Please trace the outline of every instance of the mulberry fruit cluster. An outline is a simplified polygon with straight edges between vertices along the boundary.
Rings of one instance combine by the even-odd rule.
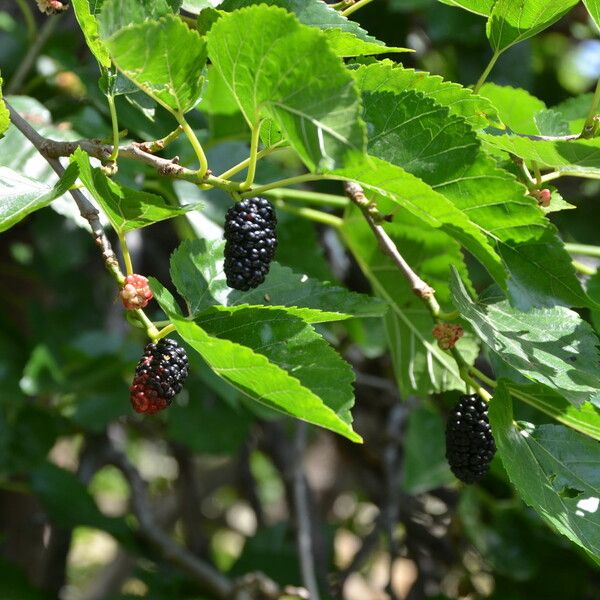
[[[130,398],[133,409],[138,413],[153,414],[169,406],[174,396],[180,392],[188,374],[188,361],[185,351],[175,340],[165,338],[155,343],[150,343],[145,346],[144,353],[137,366],[133,382],[130,388]]]
[[[269,270],[270,263],[274,256],[277,245],[276,230],[276,217],[273,207],[269,201],[263,198],[250,198],[238,202],[228,210],[225,220],[224,235],[226,241],[224,269],[228,286],[237,290],[246,291],[254,288],[263,283]]]
[[[457,478],[466,483],[474,483],[485,477],[496,449],[489,422],[487,404],[476,395],[464,395],[451,411],[447,422],[446,433],[446,457],[453,473]]]
[[[125,308],[131,310],[145,308],[153,296],[151,289],[150,290],[148,279],[141,275],[133,274],[126,277],[122,288],[120,292],[121,299]]]

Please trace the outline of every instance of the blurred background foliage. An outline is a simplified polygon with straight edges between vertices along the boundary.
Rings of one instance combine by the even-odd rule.
[[[185,574],[162,559],[138,537],[129,502],[129,487],[120,470],[104,462],[98,449],[107,436],[121,445],[149,485],[158,522],[193,552],[233,577],[260,570],[282,584],[301,584],[294,534],[291,473],[294,465],[291,424],[247,406],[243,398],[216,379],[193,352],[190,382],[171,411],[150,419],[132,415],[128,400],[128,385],[145,340],[125,322],[112,280],[106,275],[89,235],[81,228],[68,201],[60,201],[0,235],[0,597],[4,599],[122,600],[134,598],[208,600]],[[381,323],[354,321],[328,327],[326,334],[357,371],[355,423],[366,444],[359,447],[323,431],[311,429],[303,463],[310,486],[320,581],[334,594],[352,600],[464,598],[594,600],[600,598],[600,575],[588,557],[550,530],[514,495],[498,460],[480,487],[458,487],[444,460],[442,413],[457,399],[451,394],[428,399],[398,398]],[[110,115],[97,84],[98,73],[71,12],[50,19],[38,13],[34,2],[0,0],[0,66],[7,93],[28,97],[12,99],[46,135],[61,138],[110,136]],[[416,53],[401,56],[404,65],[426,70],[465,85],[475,82],[491,56],[483,18],[432,0],[377,0],[354,15],[369,32],[390,45],[413,47]],[[589,92],[600,73],[600,41],[582,4],[547,31],[504,52],[489,81],[524,88],[550,105]],[[154,173],[124,160],[117,176],[123,183],[159,193],[172,202],[202,199],[208,205],[203,214],[159,224],[130,236],[136,270],[168,282],[168,257],[179,241],[201,230],[217,237],[226,205],[220,192],[203,193],[189,183],[159,180]],[[367,291],[366,283],[332,232],[291,215],[282,215],[279,262],[323,279],[338,279],[354,290]],[[599,181],[578,182],[560,179],[560,194],[578,209],[551,215],[566,241],[594,243],[600,218]],[[211,168],[221,171],[248,155],[238,115],[204,117],[198,111],[189,118],[207,146]],[[170,116],[158,109],[152,120],[122,98],[118,98],[119,117],[133,139],[158,139],[176,127]],[[0,163],[45,181],[50,175],[43,160],[12,131],[0,143]],[[261,163],[258,180],[302,168],[284,153]],[[185,162],[192,159],[183,143],[170,150]],[[388,435],[390,422],[398,424],[401,435]]]

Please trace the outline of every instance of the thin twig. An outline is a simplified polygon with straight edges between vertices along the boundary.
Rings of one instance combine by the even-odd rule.
[[[309,594],[310,600],[319,600],[320,598],[315,569],[311,522],[307,494],[307,484],[303,467],[303,460],[306,447],[307,425],[304,421],[300,421],[297,426],[294,444],[294,462],[293,489],[295,509],[295,516],[297,532],[297,543],[303,582]]]
[[[371,202],[366,198],[362,188],[359,184],[352,182],[345,182],[344,187],[346,195],[360,208],[368,224],[377,238],[384,253],[390,257],[408,282],[413,292],[419,297],[431,304],[436,308],[436,312],[439,312],[439,306],[434,296],[435,292],[434,289],[421,279],[412,269],[400,253],[396,245],[381,225],[377,223],[373,215],[372,206]]]
[[[120,283],[125,279],[121,271],[116,256],[100,222],[98,211],[79,189],[71,189],[69,191],[75,202],[82,217],[89,223],[93,237],[102,254],[105,264],[115,279]],[[46,160],[60,178],[65,171],[57,157],[53,157],[46,152],[47,139],[40,135],[9,103],[5,102],[10,114],[11,121],[35,147]]]

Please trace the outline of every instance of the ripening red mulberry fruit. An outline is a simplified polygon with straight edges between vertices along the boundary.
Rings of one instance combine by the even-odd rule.
[[[446,457],[453,473],[457,478],[466,483],[475,483],[485,476],[495,452],[496,448],[488,418],[488,408],[487,403],[476,395],[463,395],[449,414],[446,429]]]
[[[164,338],[155,343],[146,344],[143,355],[138,363],[133,381],[130,387],[130,398],[133,409],[138,413],[153,414],[169,406],[174,396],[180,392],[188,374],[188,361],[185,351],[175,340]]]
[[[151,289],[150,290],[148,279],[141,275],[133,274],[126,277],[122,288],[119,294],[125,308],[131,310],[145,308],[153,296]]]
[[[243,291],[252,289],[263,283],[269,270],[270,263],[274,256],[277,245],[277,241],[275,228],[277,222],[274,209],[270,202],[263,198],[250,198],[238,202],[228,210],[225,219],[224,235],[226,242],[224,254],[225,258],[224,269],[229,287]]]

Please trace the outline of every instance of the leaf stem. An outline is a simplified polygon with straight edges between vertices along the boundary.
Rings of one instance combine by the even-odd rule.
[[[311,173],[301,175],[287,178],[263,185],[255,187],[252,191],[241,194],[241,197],[244,198],[262,194],[264,192],[274,189],[307,182],[324,180],[328,177]]]
[[[194,150],[199,161],[199,168],[197,172],[199,179],[204,179],[208,171],[208,162],[203,149],[195,133],[181,113],[174,113],[174,114],[182,129],[182,130],[188,139]]]
[[[552,171],[552,172],[545,174],[541,176],[541,183],[544,183],[559,178],[564,174],[558,171]]]
[[[131,258],[126,240],[125,233],[120,231],[117,233],[122,254],[125,265],[127,275],[132,275],[134,272]]]
[[[256,168],[258,157],[258,147],[260,139],[260,131],[263,121],[259,121],[252,129],[250,151],[248,169],[247,175],[245,180],[240,187],[240,191],[248,190],[253,184],[256,172]]]
[[[600,104],[600,77],[597,82],[591,106],[589,111],[580,136],[582,138],[588,138],[593,137],[595,129],[595,124],[594,120],[596,116],[599,104]]]
[[[436,315],[439,320],[448,321],[453,321],[459,318],[461,313],[457,310],[456,310],[449,312],[445,312],[441,310]]]
[[[346,197],[330,194],[308,191],[310,190],[301,190],[290,188],[278,188],[262,193],[262,195],[269,199],[278,200],[302,201],[313,204],[340,207],[348,207],[349,201]]]
[[[356,11],[365,6],[374,0],[358,0],[341,12],[341,15],[347,17]]]
[[[204,176],[204,183],[209,186],[215,187],[231,192],[239,192],[242,184],[239,182],[235,182],[211,175]],[[252,195],[251,191],[248,195]]]
[[[234,175],[248,167],[251,159],[248,157],[242,161],[221,174],[219,177],[223,179],[230,179]],[[283,140],[276,143],[269,147],[257,152],[256,158],[259,160],[271,153],[277,149],[280,149],[283,142]]]
[[[181,134],[184,131],[180,124],[177,128],[162,138],[160,139],[149,142],[142,142],[137,145],[145,152],[152,154],[159,151],[163,149],[178,138]]]
[[[489,377],[482,372],[474,366],[469,366],[469,372],[473,375],[478,379],[487,385],[493,388],[497,387],[497,382],[493,379]]]
[[[176,330],[176,329],[175,325],[171,324],[164,326],[160,331],[157,331],[156,337],[156,341],[165,337],[170,333]]]
[[[112,130],[113,146],[112,151],[109,158],[109,161],[114,162],[118,159],[120,135],[118,125],[118,119],[117,115],[114,95],[110,94],[106,96],[109,108],[111,118]]]
[[[474,93],[478,93],[480,89],[485,82],[500,55],[500,54],[497,50],[493,55],[480,77],[474,87],[473,90]]]
[[[159,339],[160,333],[152,321],[146,316],[145,312],[141,309],[136,309],[134,312],[145,327],[148,336],[154,343]]]
[[[291,214],[294,214],[312,221],[324,224],[339,229],[343,223],[343,219],[325,212],[306,207],[298,207],[292,206],[280,200],[275,200],[275,206]]]
[[[600,258],[600,246],[582,244],[572,243],[567,243],[564,245],[567,252],[571,254],[578,254],[584,256],[588,256],[598,258]]]
[[[591,276],[596,274],[597,270],[596,269],[576,260],[572,260],[572,264],[576,271],[581,274]]]

